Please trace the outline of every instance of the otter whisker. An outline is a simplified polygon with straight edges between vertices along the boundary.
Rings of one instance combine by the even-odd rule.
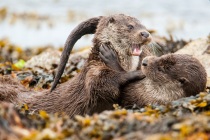
[[[160,56],[164,54],[163,50],[162,52],[162,47],[157,43],[153,41],[154,42],[149,43],[147,47],[149,47],[150,51],[152,48],[152,53],[153,53],[158,56]]]

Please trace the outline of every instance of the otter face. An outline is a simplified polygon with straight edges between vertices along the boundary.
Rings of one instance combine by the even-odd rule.
[[[101,43],[107,43],[107,42],[111,43],[114,48],[118,53],[127,55],[132,56],[132,55],[137,56],[139,56],[141,52],[141,46],[147,44],[151,42],[152,38],[149,32],[147,31],[145,26],[144,26],[135,18],[121,14],[120,15],[116,15],[108,17],[101,19],[96,32],[96,36],[103,42]]]
[[[204,91],[206,84],[207,80],[207,76],[206,72],[204,68],[197,59],[193,58],[193,57],[188,55],[174,54],[168,54],[160,57],[150,56],[146,57],[143,59],[141,69],[142,67],[142,71],[146,76],[147,78],[156,83],[159,83],[164,86],[164,84],[172,83],[176,84],[178,88],[181,87],[184,91],[187,96],[194,95],[198,94],[199,92]]]
[[[174,58],[165,55],[161,57],[151,56],[145,57],[142,61],[142,65],[141,67],[142,71],[147,77],[148,78],[156,82],[159,82],[164,83],[164,81],[168,81],[171,80],[170,77],[169,73],[171,73],[173,68],[176,63]]]

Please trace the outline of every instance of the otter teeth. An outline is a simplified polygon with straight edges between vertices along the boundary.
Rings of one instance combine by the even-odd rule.
[[[132,55],[137,56],[139,56],[140,55],[142,50],[140,49],[140,45],[138,44],[133,44],[132,47]]]

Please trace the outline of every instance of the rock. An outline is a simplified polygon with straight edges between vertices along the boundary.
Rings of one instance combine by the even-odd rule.
[[[61,54],[61,52],[57,50],[50,50],[52,49],[48,50],[40,54],[33,57],[29,60],[26,62],[25,67],[25,68],[29,68],[36,69],[44,68],[48,70],[53,69],[53,66],[58,64],[59,63],[59,59]]]
[[[34,56],[29,60],[25,63],[25,69],[30,71],[28,73],[20,72],[17,74],[18,78],[21,82],[26,84],[24,85],[27,87],[31,87],[42,88],[48,89],[53,81],[56,72],[56,68],[58,67],[60,61],[61,51],[54,49],[51,48],[47,50],[42,52],[41,54]],[[70,78],[74,76],[80,71],[89,55],[90,49],[91,48],[85,48],[80,50],[79,50],[72,53],[66,65],[65,70],[61,78],[60,82],[62,83],[66,81]]]
[[[38,72],[40,68],[43,69],[50,70],[55,69],[58,65],[60,60],[61,52],[58,50],[54,50],[50,49],[38,55],[33,57],[25,63],[25,68],[29,68],[34,70],[35,72],[36,68]],[[90,49],[84,49],[86,50],[79,51],[72,54],[71,55],[68,62],[67,63],[67,67],[73,64],[77,66],[78,64],[79,68],[81,68],[81,64],[79,63],[81,59],[87,59]]]
[[[201,38],[193,41],[189,43],[181,49],[176,52],[176,54],[188,54],[193,56],[199,60],[205,68],[207,72],[208,77],[210,77],[210,52],[209,54],[210,50],[210,37],[206,38]]]

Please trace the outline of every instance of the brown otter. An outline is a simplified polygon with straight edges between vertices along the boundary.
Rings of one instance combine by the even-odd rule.
[[[71,33],[67,39],[64,50],[62,54],[56,77],[50,93],[49,91],[40,92],[28,91],[13,81],[9,86],[6,81],[11,81],[8,79],[1,80],[0,100],[4,100],[4,99],[15,102],[24,102],[28,104],[31,110],[45,110],[48,112],[64,112],[70,116],[77,114],[83,115],[86,114],[92,114],[95,112],[100,112],[104,110],[108,110],[113,108],[113,104],[118,102],[120,91],[119,87],[130,81],[143,79],[145,76],[139,71],[134,71],[138,65],[138,61],[135,64],[133,60],[138,60],[138,57],[133,55],[139,55],[141,46],[150,42],[151,40],[151,36],[144,26],[135,18],[121,14],[105,17],[100,17],[92,18],[79,24]],[[95,33],[93,41],[93,47],[88,59],[80,73],[67,82],[60,85],[54,90],[62,74],[70,53],[76,41],[85,34],[90,34]],[[99,47],[103,44],[110,44],[118,54],[120,66],[127,71],[115,71],[106,66],[99,58]],[[32,97],[27,97],[22,93],[27,93],[29,92],[33,92]],[[7,84],[7,87],[3,86]]]
[[[141,23],[135,18],[121,14],[119,15],[115,15],[107,17],[103,17],[93,18],[86,21],[77,26],[72,32],[69,36],[66,42],[64,50],[63,50],[56,76],[53,84],[51,90],[52,91],[54,90],[64,70],[64,68],[69,57],[71,51],[75,42],[82,36],[86,34],[95,33],[95,36],[93,40],[93,48],[87,63],[91,63],[92,61],[101,62],[98,58],[99,48],[102,44],[110,44],[117,53],[121,64],[123,68],[127,71],[135,70],[135,63],[133,61],[135,54],[136,56],[140,55],[140,47],[144,44],[148,44],[151,40],[151,35]],[[101,64],[98,65],[101,66]]]
[[[205,90],[207,80],[207,76],[206,72],[204,68],[198,60],[189,55],[179,54],[167,54],[160,57],[152,56],[146,56],[152,54],[146,48],[146,53],[143,48],[142,57],[143,59],[139,68],[146,76],[146,78],[140,81],[137,81],[132,83],[128,83],[122,90],[121,104],[123,107],[130,108],[135,104],[139,107],[150,104],[166,104],[174,100],[184,97],[195,95]],[[116,55],[109,47],[105,46],[100,49],[101,53],[101,58],[105,61],[106,65],[115,70],[119,71],[123,71],[123,69],[118,62]]]

